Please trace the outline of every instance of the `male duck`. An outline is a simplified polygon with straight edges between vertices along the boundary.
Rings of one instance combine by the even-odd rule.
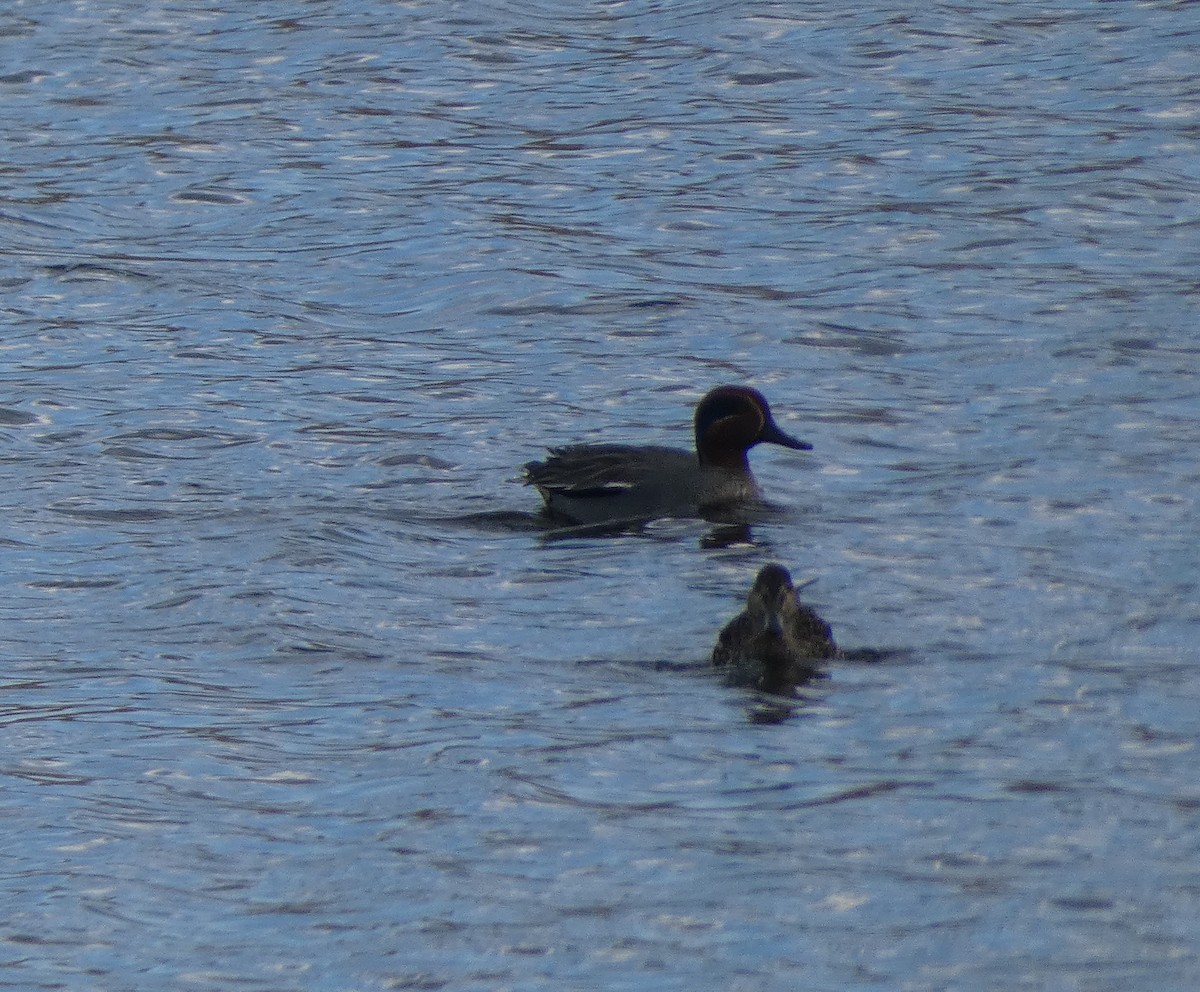
[[[752,502],[762,495],[749,467],[747,451],[760,442],[772,443],[796,450],[811,450],[811,444],[792,437],[776,426],[764,395],[753,388],[727,385],[715,388],[700,400],[694,413],[695,453],[671,447],[610,444],[580,444],[551,449],[549,458],[524,465],[524,483],[534,485],[544,498],[548,514],[570,523],[587,524],[621,520],[642,520],[665,516],[684,517],[705,516],[705,511]]]
[[[780,565],[770,564],[761,569],[748,595],[746,608],[721,631],[712,656],[714,666],[727,667],[726,684],[753,688],[778,695],[790,695],[794,687],[819,675],[818,661],[838,655],[829,625],[809,607],[798,601],[789,570]]]

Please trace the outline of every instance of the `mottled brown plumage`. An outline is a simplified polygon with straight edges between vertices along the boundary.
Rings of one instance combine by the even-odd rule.
[[[726,668],[726,683],[782,695],[791,694],[794,688],[820,674],[819,661],[836,656],[838,652],[830,627],[817,613],[797,599],[790,572],[780,564],[770,564],[760,571],[747,598],[746,608],[721,631],[712,656],[713,665]]]

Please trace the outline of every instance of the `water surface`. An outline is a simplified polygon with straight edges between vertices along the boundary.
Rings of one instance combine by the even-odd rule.
[[[33,1],[0,14],[6,165],[0,176],[4,342],[0,419],[6,473],[4,622],[2,980],[17,988],[466,989],[1172,989],[1200,981],[1194,927],[1200,911],[1196,556],[1200,231],[1200,35],[1187,3],[829,4],[589,3],[570,6],[453,3],[67,4]],[[611,439],[686,445],[693,402],[718,382],[753,382],[813,453],[759,450],[753,463],[780,512],[731,543],[701,521],[662,521],[636,534],[545,539],[517,468],[553,442]],[[707,671],[708,652],[759,566],[787,562],[844,646],[899,649],[880,664],[840,662],[778,721]]]

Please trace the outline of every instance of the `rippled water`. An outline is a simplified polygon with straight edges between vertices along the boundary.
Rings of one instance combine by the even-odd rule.
[[[128,989],[1184,989],[1200,982],[1197,531],[1200,220],[1200,26],[1189,3],[588,3],[569,5],[348,2],[92,4],[29,0],[0,12],[5,163],[0,175],[4,498],[2,983],[15,988]],[[687,444],[691,404],[714,383],[754,382],[814,452],[756,451],[756,472],[783,512],[732,544],[697,522],[660,522],[639,535],[545,539],[516,468],[552,442],[604,438]],[[841,662],[779,722],[763,722],[761,702],[710,677],[706,655],[760,565],[776,559],[818,582],[806,591],[844,645],[898,649],[880,664]]]

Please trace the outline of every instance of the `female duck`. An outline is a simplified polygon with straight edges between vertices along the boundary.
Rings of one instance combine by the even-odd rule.
[[[726,684],[753,688],[778,695],[790,695],[794,687],[818,676],[818,661],[838,655],[829,625],[809,607],[798,601],[789,571],[781,565],[771,563],[760,571],[748,595],[746,608],[721,631],[712,656],[714,666],[727,667]]]
[[[546,459],[524,465],[524,481],[539,489],[550,515],[570,523],[585,524],[622,520],[642,520],[666,516],[682,517],[705,516],[708,511],[755,502],[762,494],[748,466],[747,451],[759,443],[771,443],[797,450],[811,450],[812,445],[786,434],[775,423],[766,399],[756,389],[740,386],[721,386],[710,391],[697,405],[694,420],[696,453],[670,447],[609,444],[585,444],[554,448]]]

